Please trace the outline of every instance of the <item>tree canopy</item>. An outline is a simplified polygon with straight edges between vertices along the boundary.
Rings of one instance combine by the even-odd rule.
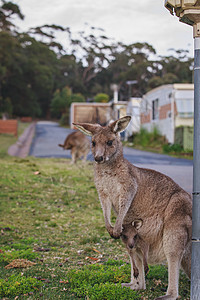
[[[69,27],[65,28],[54,24],[45,24],[41,27],[31,28],[26,32],[21,32],[14,24],[15,17],[25,19],[19,6],[10,1],[0,0],[0,114],[6,112],[15,116],[23,116],[42,117],[59,116],[63,114],[71,102],[76,101],[102,100],[94,95],[103,94],[108,96],[105,100],[112,99],[111,84],[117,84],[119,88],[119,94],[120,100],[127,100],[130,95],[138,97],[154,87],[164,84],[179,82],[179,83],[192,82],[192,73],[193,59],[188,56],[187,50],[181,50],[170,49],[169,56],[159,56],[153,47],[147,43],[135,43],[128,45],[116,41],[106,36],[103,29],[90,26],[84,31],[73,33]],[[66,48],[57,41],[57,32],[63,32],[69,44]],[[130,86],[126,83],[131,80],[138,82]],[[70,96],[66,95],[70,91]]]

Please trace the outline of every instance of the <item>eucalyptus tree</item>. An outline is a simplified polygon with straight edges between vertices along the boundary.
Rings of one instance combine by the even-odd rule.
[[[69,87],[65,86],[64,88],[56,90],[51,101],[51,106],[50,104],[52,116],[58,118],[63,118],[64,123],[65,125],[69,123],[69,119],[70,109],[71,103],[76,102],[85,102],[85,98],[79,93],[72,93],[72,91]]]
[[[120,100],[127,100],[129,96],[140,96],[149,89],[165,83],[182,82],[192,82],[192,67],[193,61],[185,50],[172,50],[171,54],[165,57],[157,56],[154,47],[146,43],[135,43],[128,45],[118,42],[106,36],[103,29],[87,25],[83,30],[74,34],[69,27],[63,27],[55,24],[38,26],[30,29],[26,32],[19,32],[14,23],[14,17],[24,19],[19,6],[9,1],[0,0],[0,113],[3,109],[12,112],[16,115],[28,115],[45,117],[50,116],[51,104],[57,90],[62,91],[66,86],[70,87],[72,95],[81,93],[85,98],[93,99],[97,93],[105,93],[112,97],[111,83],[118,84],[119,88]],[[64,35],[65,43],[61,44],[57,37],[58,33]],[[128,86],[127,82],[138,82]],[[75,99],[84,99],[78,95]]]
[[[8,91],[7,82],[11,81],[13,72],[20,72],[21,70],[19,65],[20,57],[20,45],[16,37],[16,28],[12,20],[15,16],[21,19],[25,18],[17,5],[11,2],[0,0],[0,113],[11,113],[13,110],[13,105],[12,100],[7,92]]]
[[[177,77],[179,82],[192,82],[193,67],[193,63],[194,59],[189,56],[189,51],[187,50],[181,49],[175,50],[177,49],[170,49],[168,50],[172,53],[171,54],[167,56],[161,56],[159,62],[162,66],[161,70],[161,76],[166,76],[166,74],[173,74]]]
[[[81,71],[81,76],[83,84],[86,88],[91,87],[91,83],[101,71],[108,67],[108,66],[111,61],[112,57],[112,47],[114,46],[113,41],[106,36],[105,35],[102,28],[97,28],[92,26],[88,28],[89,32],[83,31],[79,32],[77,37],[75,39],[72,33],[69,36],[72,52],[76,57],[79,62],[81,61],[82,66]]]
[[[151,89],[163,84],[182,83],[191,83],[193,79],[193,66],[194,60],[189,55],[189,51],[184,49],[180,49],[176,50],[174,49],[170,49],[168,50],[170,54],[165,56],[159,56],[157,60],[154,64],[156,71],[151,79],[148,83],[148,89]]]
[[[127,100],[129,96],[141,96],[146,90],[148,81],[152,76],[153,72],[155,72],[152,58],[155,57],[156,53],[155,49],[147,43],[135,43],[128,45],[120,44],[120,42],[113,53],[113,59],[108,68],[109,73],[113,83],[117,83],[119,87],[120,99],[123,100]],[[134,81],[138,83],[130,86],[127,85],[127,81]]]
[[[14,23],[12,21],[12,17],[14,17],[16,16],[22,20],[24,19],[24,15],[22,14],[20,9],[18,5],[10,1],[0,0],[0,31],[11,31],[15,29],[16,27]]]
[[[23,86],[24,90],[29,90],[29,96],[26,100],[24,96],[24,100],[32,104],[37,103],[40,110],[35,111],[35,113],[41,113],[41,116],[46,117],[49,115],[50,109],[50,102],[56,87],[55,86],[55,72],[57,65],[57,57],[54,51],[50,50],[46,44],[36,40],[32,37],[27,34],[19,34],[19,40],[21,45],[23,58],[24,58],[23,65],[23,73],[24,79],[26,83],[26,88]]]

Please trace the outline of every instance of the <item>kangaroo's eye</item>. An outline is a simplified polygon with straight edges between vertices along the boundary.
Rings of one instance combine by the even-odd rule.
[[[134,237],[134,241],[135,240],[138,238],[138,234],[137,233]]]
[[[123,234],[121,236],[125,241],[127,238],[127,236]]]
[[[114,141],[110,140],[108,142],[107,140],[107,145],[110,146],[112,146],[113,142]]]
[[[96,144],[95,141],[92,141],[92,145],[94,148]]]

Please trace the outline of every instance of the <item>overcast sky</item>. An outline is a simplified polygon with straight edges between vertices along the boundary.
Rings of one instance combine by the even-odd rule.
[[[18,4],[25,17],[25,21],[16,21],[21,30],[26,30],[31,27],[40,26],[46,24],[53,24],[60,25],[64,27],[70,27],[72,32],[77,32],[83,30],[86,22],[91,26],[100,27],[105,30],[105,35],[116,40],[128,44],[138,42],[147,42],[154,47],[158,55],[167,55],[168,48],[183,49],[188,49],[193,57],[193,40],[192,27],[188,25],[181,23],[176,16],[172,16],[164,6],[164,0],[13,0],[13,2]]]

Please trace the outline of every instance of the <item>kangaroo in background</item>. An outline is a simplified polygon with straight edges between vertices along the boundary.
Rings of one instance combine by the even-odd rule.
[[[71,150],[72,159],[72,163],[76,163],[76,162],[79,158],[83,157],[83,161],[86,162],[87,156],[90,150],[90,141],[86,138],[84,134],[79,131],[74,131],[67,136],[64,142],[64,144],[57,144],[65,150]]]
[[[148,263],[157,263],[167,260],[168,266],[168,288],[165,296],[158,297],[157,299],[163,299],[174,300],[178,298],[179,276],[180,266],[190,278],[191,262],[192,205],[191,196],[185,191],[169,177],[153,170],[136,167],[126,160],[123,155],[123,148],[120,139],[119,132],[124,131],[130,121],[131,117],[127,116],[115,121],[105,127],[100,126],[99,124],[73,123],[78,129],[87,135],[92,136],[92,152],[95,160],[94,167],[94,178],[99,197],[102,207],[106,228],[111,237],[119,239],[122,232],[123,224],[128,224],[137,219],[143,219],[143,224],[139,234],[142,240],[149,246],[148,259]],[[136,250],[132,255],[139,272],[137,280],[133,275],[134,269],[131,273],[131,282],[128,284],[131,289],[137,290],[146,288],[145,282],[143,261]],[[110,220],[111,211],[112,207],[117,217],[113,227]]]
[[[130,257],[131,265],[132,265],[131,269],[134,273],[130,276],[137,278],[139,274],[139,271],[137,267],[133,258],[133,252],[137,251],[137,254],[141,256],[140,257],[143,262],[144,270],[146,275],[148,273],[149,269],[147,261],[149,247],[148,246],[141,238],[138,233],[138,231],[141,227],[143,222],[141,221],[143,220],[136,220],[129,224],[123,224],[123,230],[121,234],[121,238],[125,245],[127,250]],[[123,284],[123,286],[129,286],[129,284]]]

